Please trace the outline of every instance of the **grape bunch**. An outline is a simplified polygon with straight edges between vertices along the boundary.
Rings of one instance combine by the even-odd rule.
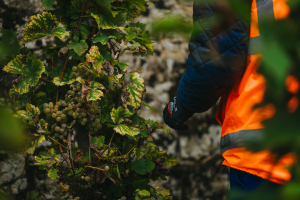
[[[68,193],[68,191],[70,187],[69,185],[65,184],[64,185],[61,181],[56,187],[58,192],[60,196],[63,196],[67,191]]]
[[[98,101],[85,101],[81,96],[82,83],[76,83],[70,85],[70,89],[65,96],[64,100],[60,99],[55,106],[53,102],[45,103],[43,105],[44,110],[43,111],[46,115],[46,120],[49,125],[51,135],[53,139],[61,140],[65,139],[68,135],[68,129],[71,128],[70,125],[73,121],[79,122],[82,126],[86,126],[87,133],[91,135],[97,134],[102,127],[102,124],[100,123],[101,113],[101,108],[97,102]]]

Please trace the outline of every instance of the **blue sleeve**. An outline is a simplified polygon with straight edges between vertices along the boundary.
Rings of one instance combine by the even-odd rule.
[[[184,108],[193,113],[206,111],[214,105],[220,97],[242,78],[244,72],[246,67],[247,51],[247,45],[249,38],[249,28],[243,21],[236,16],[233,16],[234,19],[229,22],[225,22],[216,23],[216,20],[218,11],[212,6],[206,3],[204,4],[198,4],[194,3],[193,12],[194,27],[189,44],[189,49],[190,53],[187,62],[187,68],[182,76],[177,89],[177,94],[181,101]]]

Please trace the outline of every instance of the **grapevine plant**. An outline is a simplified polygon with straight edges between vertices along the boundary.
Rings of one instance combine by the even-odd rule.
[[[149,32],[145,30],[146,25],[138,22],[132,23],[133,19],[139,16],[142,11],[146,11],[146,6],[151,3],[145,0],[56,0],[41,0],[47,11],[32,17],[26,28],[22,33],[24,38],[18,44],[17,35],[10,30],[2,30],[3,36],[0,45],[10,47],[7,53],[15,58],[5,64],[3,71],[20,75],[14,82],[10,93],[18,107],[26,110],[17,110],[14,116],[24,121],[28,132],[28,145],[24,151],[28,154],[33,154],[36,146],[44,141],[50,141],[51,145],[47,151],[42,151],[35,158],[34,164],[47,171],[50,178],[57,181],[57,189],[60,199],[115,199],[158,200],[172,199],[169,191],[150,186],[149,183],[160,178],[165,179],[167,171],[163,164],[173,166],[177,164],[176,159],[168,157],[166,150],[160,151],[157,146],[153,144],[151,134],[157,129],[168,129],[156,122],[139,117],[138,110],[143,106],[151,107],[141,101],[146,89],[139,70],[127,72],[128,65],[124,62],[119,62],[119,58],[126,51],[131,51],[134,56],[144,56],[153,53],[153,45]],[[30,52],[24,45],[29,42],[45,36],[54,37],[54,45],[46,46],[41,57]]]

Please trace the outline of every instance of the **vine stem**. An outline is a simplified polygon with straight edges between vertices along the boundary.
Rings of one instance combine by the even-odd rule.
[[[82,6],[81,11],[81,15],[79,21],[79,22],[76,29],[73,37],[75,37],[79,28],[79,27],[81,24],[83,14],[84,10],[84,7],[86,0],[84,0]],[[64,73],[66,69],[70,54],[70,50],[68,50],[68,54],[66,59],[62,73],[60,77],[60,80],[62,80]],[[59,93],[59,87],[57,90],[56,102],[57,104]]]
[[[49,136],[48,136],[50,139],[62,146],[66,149],[68,149],[66,147],[54,139]]]

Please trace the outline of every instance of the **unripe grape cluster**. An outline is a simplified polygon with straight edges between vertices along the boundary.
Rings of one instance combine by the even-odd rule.
[[[45,103],[43,105],[43,110],[46,115],[46,120],[49,125],[51,137],[56,140],[62,140],[67,138],[68,132],[68,127],[73,120],[75,120],[83,126],[86,126],[87,133],[91,135],[97,134],[102,127],[102,125],[100,122],[101,113],[101,109],[97,101],[85,101],[85,98],[82,99],[81,95],[82,85],[81,83],[75,83],[70,85],[70,87],[65,96],[64,100],[60,99],[55,106],[53,102]]]
[[[65,184],[63,184],[62,182],[60,183],[56,186],[58,192],[60,196],[64,195],[65,192],[69,192],[68,191],[70,187],[69,185]]]

